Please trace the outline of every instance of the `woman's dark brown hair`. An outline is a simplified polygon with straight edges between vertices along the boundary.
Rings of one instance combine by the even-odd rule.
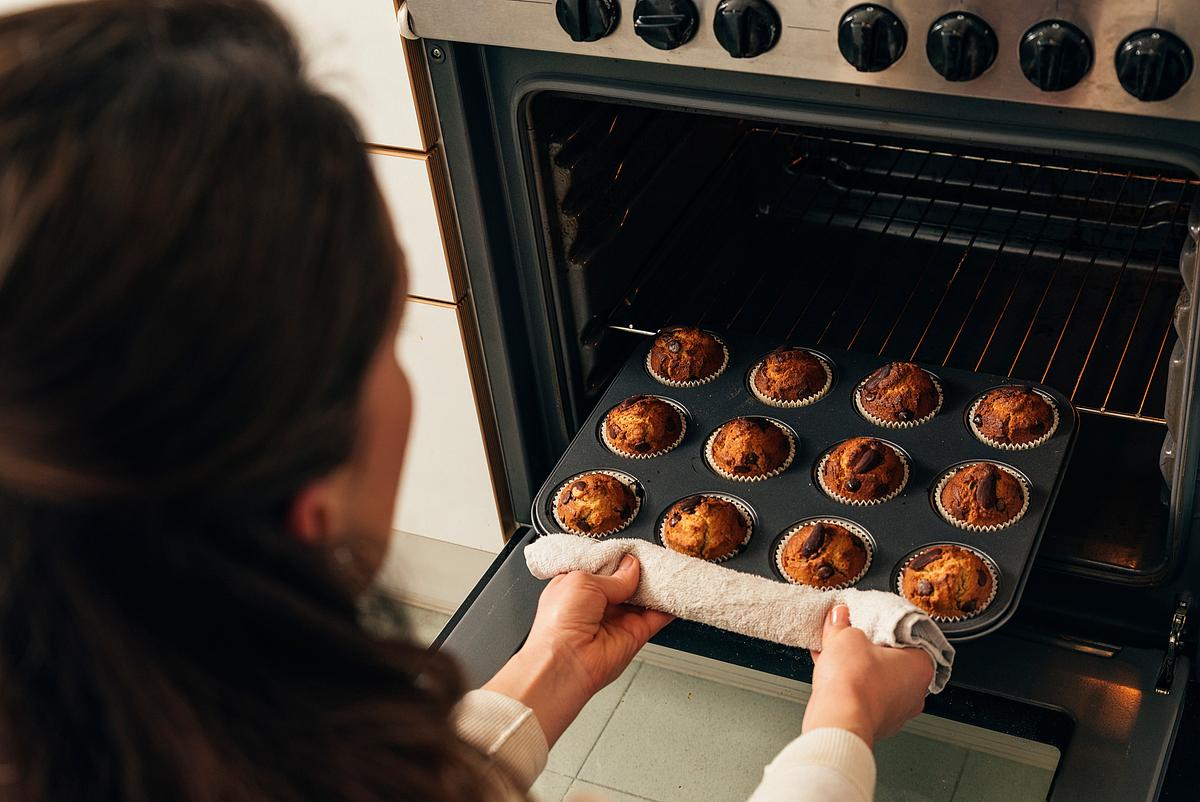
[[[89,800],[135,802],[276,800],[461,801],[482,799],[478,757],[454,738],[448,719],[461,687],[448,662],[412,646],[375,640],[358,627],[354,602],[322,555],[285,534],[285,510],[297,489],[346,461],[354,442],[357,405],[366,367],[384,338],[398,293],[398,250],[354,123],[343,106],[307,83],[290,33],[267,7],[249,0],[95,0],[0,18],[0,732],[10,767],[0,797],[32,801]]]

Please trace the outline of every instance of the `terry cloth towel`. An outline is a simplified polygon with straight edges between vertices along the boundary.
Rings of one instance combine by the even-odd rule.
[[[849,608],[851,625],[863,630],[872,642],[885,646],[922,648],[936,665],[929,691],[938,694],[949,681],[955,651],[937,625],[924,612],[898,595],[880,591],[838,590],[826,591],[771,580],[693,558],[640,539],[595,540],[568,534],[553,534],[540,537],[524,549],[530,573],[541,580],[576,570],[603,575],[613,574],[625,553],[633,554],[641,563],[641,579],[630,604],[667,612],[678,617],[789,646],[819,650],[825,617],[833,606],[841,602]]]

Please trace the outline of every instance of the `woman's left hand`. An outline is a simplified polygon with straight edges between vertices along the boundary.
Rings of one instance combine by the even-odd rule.
[[[624,605],[637,588],[641,568],[635,558],[627,555],[612,576],[599,576],[577,571],[555,577],[541,595],[535,619],[526,643],[485,688],[503,693],[522,702],[535,711],[549,743],[553,744],[595,692],[619,676],[644,644],[673,618],[668,614]]]

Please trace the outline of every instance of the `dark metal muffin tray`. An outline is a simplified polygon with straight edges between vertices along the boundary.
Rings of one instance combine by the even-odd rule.
[[[940,624],[951,640],[967,640],[995,630],[1015,612],[1060,485],[1077,432],[1077,415],[1066,397],[1049,386],[1029,384],[1055,400],[1061,418],[1056,431],[1045,444],[1023,451],[996,450],[977,439],[968,427],[965,411],[978,396],[994,387],[1018,383],[1002,377],[923,365],[941,384],[945,403],[934,419],[912,428],[883,428],[870,423],[855,408],[852,395],[862,379],[889,360],[870,355],[810,348],[830,362],[834,377],[829,393],[815,403],[795,409],[781,409],[761,403],[748,389],[748,375],[755,364],[778,344],[714,332],[729,346],[730,362],[719,378],[694,388],[675,388],[660,383],[647,372],[645,363],[651,340],[630,357],[533,500],[533,523],[539,533],[562,532],[552,512],[557,491],[569,477],[592,470],[617,470],[638,480],[641,507],[634,521],[614,536],[656,541],[662,515],[672,503],[696,493],[726,494],[742,501],[753,511],[754,531],[745,548],[722,564],[732,569],[784,581],[775,566],[774,553],[781,536],[800,520],[824,516],[847,519],[868,531],[876,546],[870,568],[854,587],[895,592],[898,567],[916,549],[941,542],[970,546],[991,558],[999,572],[998,590],[990,606],[973,618]],[[1020,521],[997,531],[971,532],[945,522],[933,505],[931,489],[946,470],[963,462],[987,460],[1014,468],[1029,480],[1029,507]],[[856,436],[873,436],[899,446],[909,457],[910,475],[905,489],[893,500],[869,506],[852,506],[830,499],[816,483],[814,469],[823,452],[838,442]],[[756,482],[725,480],[708,466],[703,453],[707,438],[724,422],[737,416],[765,416],[786,424],[797,436],[797,452],[790,466],[780,476]],[[626,458],[613,453],[600,441],[600,425],[606,413],[628,396],[658,395],[676,401],[687,410],[687,434],[672,452],[650,459]]]

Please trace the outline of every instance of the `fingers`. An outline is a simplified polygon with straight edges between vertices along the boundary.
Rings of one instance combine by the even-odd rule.
[[[610,576],[604,576],[596,575],[592,577],[595,584],[603,593],[610,604],[619,604],[628,600],[636,590],[640,577],[640,565],[634,557],[627,554],[622,559],[616,571]]]

